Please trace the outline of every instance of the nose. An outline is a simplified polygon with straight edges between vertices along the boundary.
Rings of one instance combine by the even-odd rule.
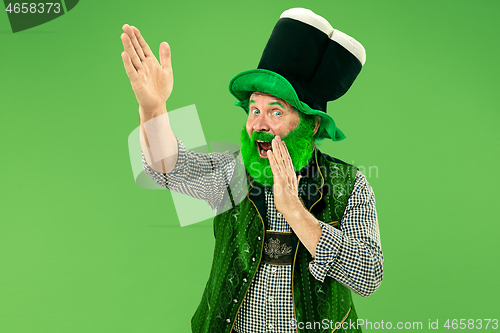
[[[253,126],[253,130],[257,132],[269,132],[270,128],[268,122],[264,113],[261,113],[257,118],[254,123]]]

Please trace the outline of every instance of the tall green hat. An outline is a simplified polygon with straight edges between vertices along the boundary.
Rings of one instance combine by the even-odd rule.
[[[249,98],[252,93],[257,91],[271,94],[288,102],[297,110],[308,115],[321,115],[321,122],[318,134],[320,138],[330,138],[334,141],[344,140],[345,135],[336,125],[332,117],[326,113],[327,102],[335,100],[345,94],[355,80],[366,60],[366,54],[362,45],[351,37],[334,28],[322,17],[307,9],[301,8],[293,8],[283,12],[273,30],[257,68],[239,73],[231,79],[229,86],[230,93],[239,100],[235,103],[249,113]]]

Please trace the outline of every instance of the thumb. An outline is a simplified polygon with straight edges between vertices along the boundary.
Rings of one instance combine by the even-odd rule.
[[[166,42],[162,42],[160,45],[160,51],[159,49],[160,59],[160,63],[163,69],[167,70],[167,71],[171,72],[172,68],[171,63],[171,53],[169,44]]]

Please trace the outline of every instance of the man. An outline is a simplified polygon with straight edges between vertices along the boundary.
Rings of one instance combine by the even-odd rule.
[[[257,69],[240,73],[231,80],[230,91],[238,100],[237,104],[249,114],[242,132],[242,152],[202,154],[188,151],[170,128],[165,104],[172,90],[173,81],[169,47],[165,42],[160,45],[160,65],[136,28],[124,25],[122,39],[125,50],[121,55],[139,104],[144,170],[160,185],[205,201],[215,210],[214,233],[216,238],[213,266],[199,306],[191,322],[193,332],[333,332],[361,332],[355,324],[357,316],[351,297],[351,290],[363,296],[371,295],[381,283],[383,262],[373,193],[365,177],[353,167],[318,150],[317,145],[326,138],[338,141],[345,137],[326,112],[326,103],[343,95],[349,88],[364,64],[365,54],[361,44],[332,27],[325,19],[305,9],[296,8],[284,12],[274,29]]]

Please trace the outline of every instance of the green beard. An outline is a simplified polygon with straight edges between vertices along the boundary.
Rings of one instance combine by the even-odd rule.
[[[272,187],[274,183],[273,175],[268,158],[261,158],[258,152],[256,142],[257,140],[270,141],[276,136],[266,132],[253,132],[251,139],[247,132],[245,124],[241,134],[241,140],[242,146],[241,151],[244,164],[247,171],[253,180],[264,186]],[[282,139],[285,143],[292,160],[294,171],[300,171],[303,167],[307,165],[312,156],[313,150],[313,136],[315,124],[315,117],[305,117],[300,113],[300,121],[296,128],[290,132]]]

